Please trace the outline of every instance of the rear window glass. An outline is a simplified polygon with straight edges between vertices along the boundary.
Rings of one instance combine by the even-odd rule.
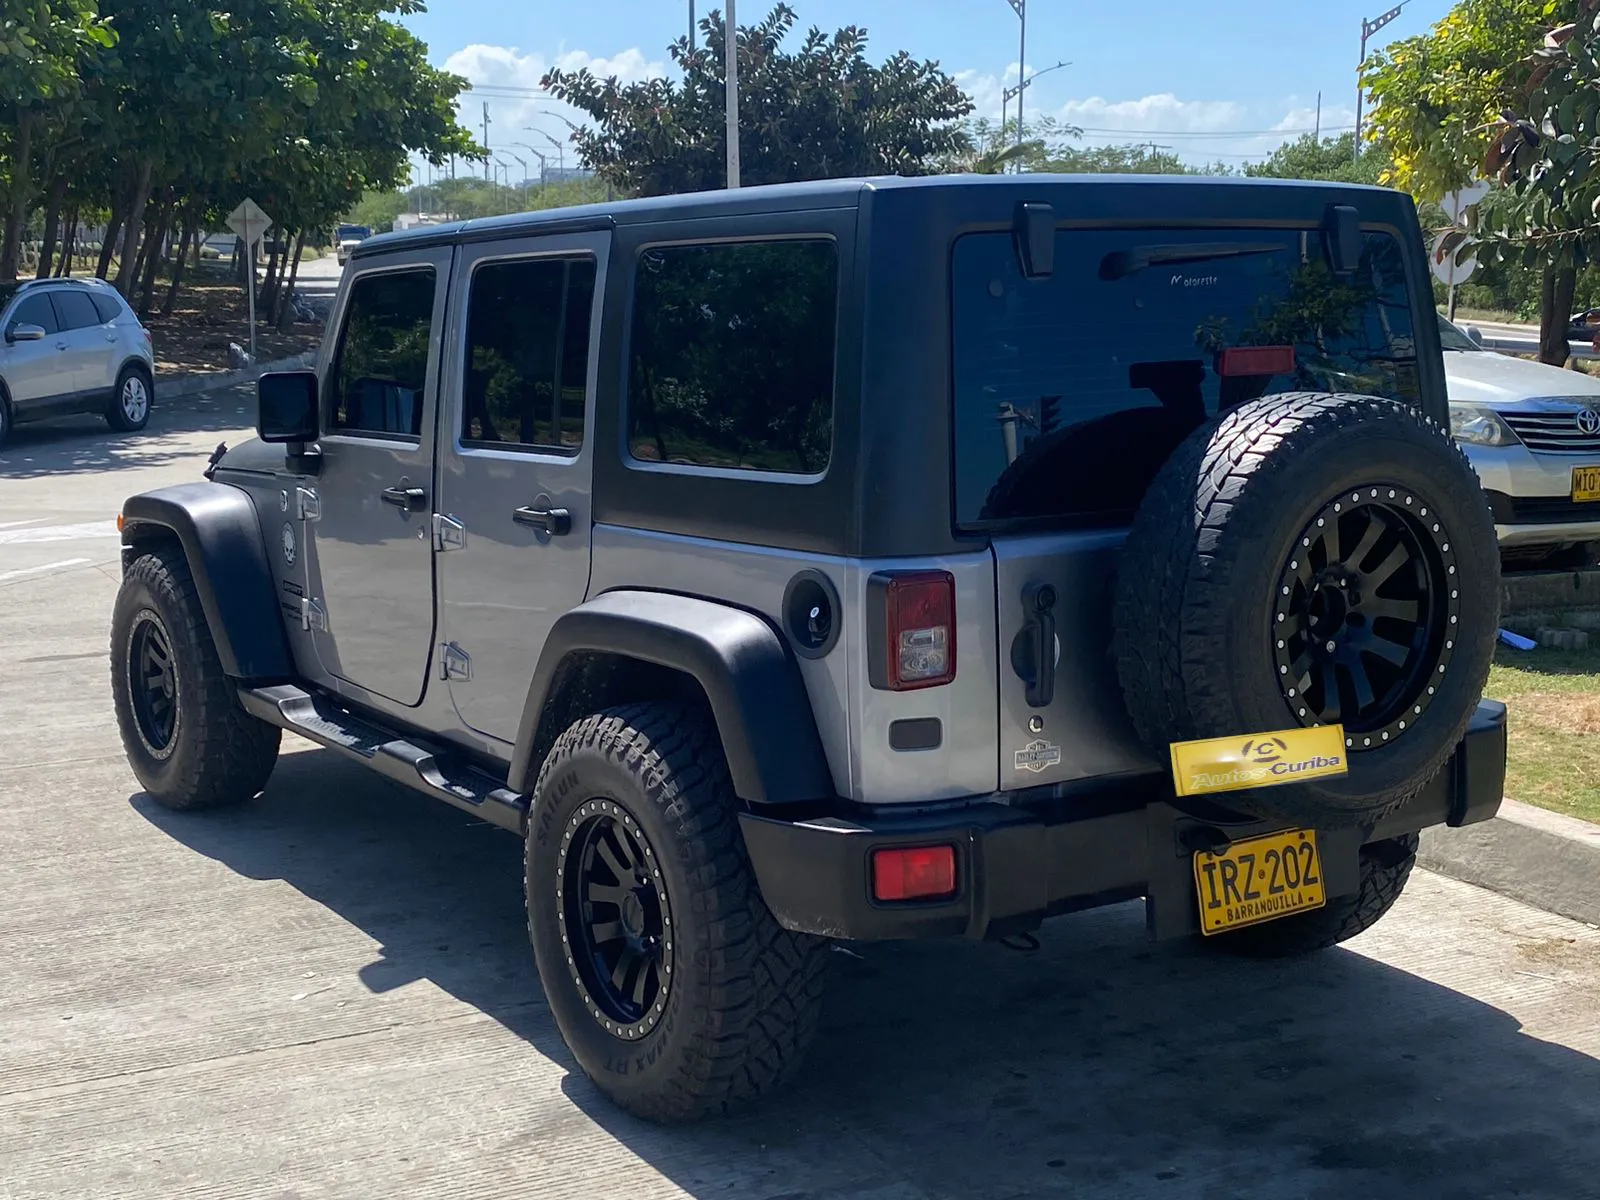
[[[959,238],[953,252],[954,387],[957,522],[963,526],[1023,520],[1066,520],[1079,524],[1119,524],[1129,519],[1156,471],[1188,433],[1217,411],[1265,394],[1298,390],[1356,392],[1420,401],[1411,307],[1400,244],[1386,234],[1366,233],[1361,268],[1343,281],[1330,272],[1318,230],[1064,230],[1057,235],[1053,276],[1032,280],[1022,277],[1010,233],[978,234]],[[1274,374],[1237,374],[1241,356],[1222,353],[1244,347],[1278,347],[1266,360]]]
[[[103,323],[96,309],[87,293],[75,291],[55,291],[51,296],[57,315],[60,328],[65,331],[95,326]]]
[[[111,323],[117,320],[122,314],[122,309],[118,301],[111,296],[98,293],[91,293],[90,298],[102,323]]]

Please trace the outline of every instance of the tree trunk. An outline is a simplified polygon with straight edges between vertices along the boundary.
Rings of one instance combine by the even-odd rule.
[[[279,308],[279,313],[276,328],[281,332],[287,331],[294,317],[293,296],[304,245],[303,236],[296,235],[294,251],[286,286],[283,290]]]
[[[188,257],[189,246],[197,233],[196,224],[191,218],[184,226],[180,239],[177,258],[173,266],[172,279],[161,310],[163,316],[170,316],[174,310]]]
[[[60,219],[67,183],[66,177],[59,177],[52,183],[46,203],[44,224],[36,279],[49,279],[54,260],[56,243],[60,235]]]
[[[271,324],[271,314],[275,311],[275,307],[281,266],[278,246],[283,237],[279,236],[274,238],[268,256],[262,289],[258,296],[258,315],[264,316],[267,322]]]
[[[63,251],[56,270],[56,277],[66,277],[71,275],[74,268],[79,229],[80,213],[80,206],[75,203],[69,211],[64,238]]]
[[[1572,353],[1568,337],[1576,279],[1576,268],[1568,263],[1561,265],[1547,265],[1544,270],[1541,287],[1540,340],[1539,358],[1543,363],[1559,366],[1564,365]]]
[[[114,285],[125,298],[131,299],[137,278],[134,273],[139,238],[150,193],[154,162],[146,160],[140,164],[131,192],[129,209],[125,221],[117,274]]]
[[[16,109],[16,128],[9,204],[6,209],[3,234],[0,238],[0,279],[15,280],[18,274],[23,228],[32,195],[32,182],[30,176],[33,135],[38,116],[20,107]]]
[[[165,243],[170,227],[174,203],[169,197],[163,204],[150,237],[145,261],[140,301],[138,310],[141,318],[148,318],[152,305],[157,274],[164,255]]]
[[[96,271],[96,277],[103,280],[107,278],[117,239],[120,232],[123,218],[114,199],[112,209],[104,233]]]

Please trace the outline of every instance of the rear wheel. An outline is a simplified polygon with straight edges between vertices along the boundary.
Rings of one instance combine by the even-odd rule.
[[[150,377],[138,367],[131,365],[124,367],[117,377],[112,400],[106,412],[106,419],[113,429],[123,432],[135,432],[143,429],[148,422],[152,404],[152,391]]]
[[[9,397],[4,390],[0,388],[0,447],[4,446],[10,435],[12,428],[12,414]]]
[[[1353,895],[1334,898],[1320,909],[1201,939],[1214,948],[1243,957],[1266,958],[1289,957],[1324,949],[1348,940],[1376,924],[1398,901],[1414,867],[1419,841],[1416,834],[1363,846],[1360,859],[1360,889]]]
[[[1440,769],[1460,739],[1483,691],[1498,625],[1498,551],[1487,501],[1469,464],[1445,434],[1403,403],[1361,396],[1290,394],[1249,402],[1192,435],[1169,461],[1144,499],[1124,551],[1117,588],[1116,649],[1125,698],[1137,730],[1163,759],[1171,742],[1266,733],[1299,726],[1342,726],[1349,774],[1307,782],[1229,793],[1229,806],[1304,826],[1365,824],[1409,799]]]
[[[827,950],[823,940],[782,930],[760,897],[738,828],[736,805],[718,737],[708,721],[666,705],[641,704],[586,717],[563,733],[543,765],[535,790],[526,848],[526,886],[530,934],[547,1000],[564,1038],[584,1072],[614,1103],[646,1119],[673,1123],[724,1110],[779,1085],[798,1065],[819,1017]]]

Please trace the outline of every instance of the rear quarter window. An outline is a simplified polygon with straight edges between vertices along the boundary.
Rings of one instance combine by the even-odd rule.
[[[1023,278],[1009,233],[967,235],[955,242],[952,265],[956,522],[964,528],[1016,521],[1059,520],[1092,525],[1126,523],[1161,465],[1187,434],[1220,411],[1266,394],[1295,390],[1357,392],[1420,402],[1412,307],[1401,244],[1385,233],[1366,233],[1361,268],[1348,279],[1333,276],[1318,231],[1121,229],[1059,231],[1053,275],[1043,279]],[[1222,375],[1222,352],[1236,347],[1292,347],[1293,368],[1269,375]]]

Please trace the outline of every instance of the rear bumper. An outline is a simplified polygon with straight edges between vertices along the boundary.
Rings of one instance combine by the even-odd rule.
[[[1025,807],[991,798],[917,813],[879,810],[793,821],[742,813],[743,834],[764,900],[787,929],[843,939],[876,940],[939,936],[993,937],[1034,927],[1047,916],[1143,897],[1151,935],[1162,940],[1198,931],[1191,860],[1193,849],[1222,837],[1231,842],[1273,831],[1283,826],[1218,810],[1202,817],[1173,808],[1169,784],[1154,777],[1096,794],[1053,800]],[[1505,707],[1485,700],[1447,767],[1414,800],[1372,827],[1318,832],[1329,898],[1357,891],[1360,846],[1438,825],[1462,826],[1489,819],[1500,807],[1505,769]],[[871,898],[870,853],[879,848],[935,843],[955,845],[958,893],[950,900],[887,904]]]

